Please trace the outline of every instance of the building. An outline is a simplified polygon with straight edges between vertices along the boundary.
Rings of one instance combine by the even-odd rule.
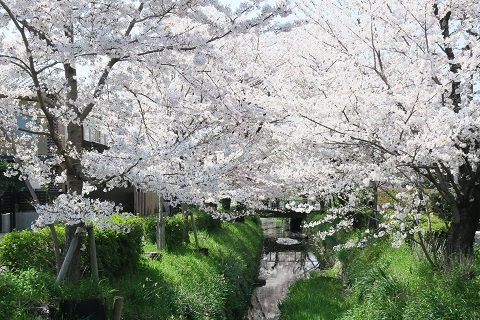
[[[14,229],[20,230],[29,229],[38,216],[33,205],[33,198],[24,181],[19,181],[16,179],[8,179],[2,175],[0,178],[0,212],[2,219],[0,219],[0,232],[9,232]],[[159,204],[158,197],[155,193],[147,192],[131,187],[125,188],[116,188],[108,192],[98,191],[94,191],[88,195],[92,198],[112,201],[117,204],[121,203],[124,211],[129,212],[133,212],[143,216],[158,212],[158,208]],[[51,201],[60,194],[66,191],[64,185],[57,185],[52,183],[47,186],[42,187],[32,181],[32,186],[38,199],[41,204],[45,204]],[[105,137],[97,130],[88,128],[84,128],[84,135],[83,148],[88,149],[94,149],[101,152],[107,149]],[[52,139],[41,135],[37,141],[37,157],[47,159],[52,156],[50,147],[53,143]],[[12,150],[8,150],[5,145],[0,145],[0,161],[13,163],[14,159]],[[24,128],[29,119],[19,117],[17,121],[20,128]],[[60,135],[65,131],[65,126],[57,124]],[[9,180],[9,184],[5,183],[2,190],[2,181]],[[17,131],[17,134],[29,134],[23,132]]]

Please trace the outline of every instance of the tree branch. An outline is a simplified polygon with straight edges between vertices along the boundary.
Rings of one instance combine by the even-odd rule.
[[[21,25],[17,20],[14,14],[4,1],[0,0],[0,4],[5,10],[18,31],[19,32],[27,54],[28,60],[28,70],[36,90],[37,97],[37,101],[48,122],[48,128],[51,135],[52,139],[59,150],[62,150],[62,144],[59,138],[55,134],[55,120],[53,116],[49,111],[45,104],[45,98],[41,89],[40,82],[38,78],[38,72],[36,71],[34,58],[33,57],[33,53],[30,47],[29,41],[25,33],[25,29],[26,25],[24,24]]]
[[[368,140],[352,136],[352,135],[342,132],[336,129],[330,127],[312,119],[310,117],[300,114],[300,116],[308,120],[317,125],[334,132],[348,137],[353,140],[365,143],[366,144],[374,147],[388,154],[396,156],[399,154],[397,153],[389,150],[385,148],[379,144],[375,142]]]
[[[52,135],[48,132],[35,131],[23,128],[20,128],[19,126],[18,130],[24,132],[36,135],[41,135],[50,136]]]

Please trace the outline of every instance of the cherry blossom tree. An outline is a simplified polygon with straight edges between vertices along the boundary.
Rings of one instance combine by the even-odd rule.
[[[264,49],[264,61],[276,59],[267,84],[274,89],[270,97],[263,97],[268,104],[277,106],[279,114],[286,114],[297,130],[289,130],[292,144],[298,146],[299,161],[291,164],[290,168],[298,167],[311,194],[320,196],[343,195],[345,204],[355,205],[359,202],[358,188],[374,191],[377,187],[396,188],[402,192],[396,195],[395,207],[382,211],[385,217],[380,234],[391,234],[398,245],[411,232],[418,231],[413,223],[411,229],[407,225],[418,220],[428,194],[436,191],[451,209],[447,219],[449,227],[446,250],[450,253],[466,253],[471,251],[480,215],[479,125],[478,70],[480,64],[479,45],[479,6],[476,2],[412,1],[378,0],[366,1],[296,1],[300,16],[306,24],[282,36],[281,46],[277,37],[274,51],[269,48]],[[341,228],[349,228],[353,222],[347,209],[332,216],[348,219]]]
[[[215,155],[214,140],[226,132],[226,128],[237,130],[234,120],[221,112],[226,108],[234,109],[242,103],[229,104],[225,88],[210,76],[209,67],[222,63],[222,56],[227,55],[215,43],[232,38],[236,35],[261,29],[275,17],[289,13],[287,2],[280,2],[276,5],[263,5],[261,1],[244,2],[234,11],[214,0],[148,1],[35,1],[18,0],[9,2],[0,0],[0,67],[2,71],[0,98],[2,102],[1,135],[18,161],[16,168],[24,179],[34,179],[41,184],[52,182],[65,183],[70,195],[83,195],[95,188],[108,188],[129,182],[170,195],[178,195],[178,187],[184,193],[198,167],[198,160],[207,154]],[[83,147],[86,131],[100,132],[108,149],[102,152]],[[36,153],[36,143],[39,137],[47,137],[52,141],[51,156],[47,162],[40,160]],[[84,219],[67,219],[66,245],[70,243],[77,226],[85,223]],[[80,277],[78,249],[67,278],[74,281]],[[27,118],[27,126],[18,128],[17,117]],[[225,153],[227,157],[235,157],[232,151]],[[71,210],[76,216],[84,211]],[[14,134],[16,130],[24,131],[23,135]],[[191,175],[177,173],[187,170]]]

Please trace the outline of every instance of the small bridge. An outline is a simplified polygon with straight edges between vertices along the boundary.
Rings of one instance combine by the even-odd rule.
[[[267,218],[290,218],[289,225],[290,223],[290,231],[295,232],[301,232],[301,226],[303,219],[305,219],[308,213],[303,212],[299,212],[287,209],[282,209],[270,208],[266,209],[256,210],[256,212],[260,217]]]
[[[307,215],[307,213],[303,212],[299,212],[291,210],[285,209],[284,210],[280,209],[275,209],[271,208],[273,209],[266,209],[256,210],[256,212],[260,217],[271,218],[275,217],[282,218],[299,218],[304,219]]]

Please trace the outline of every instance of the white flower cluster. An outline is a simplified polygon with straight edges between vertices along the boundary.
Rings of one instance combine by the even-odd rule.
[[[112,202],[95,199],[86,198],[76,194],[62,194],[55,199],[51,204],[41,205],[36,206],[36,209],[39,214],[39,218],[34,223],[32,227],[34,229],[56,223],[63,223],[68,225],[72,225],[80,223],[94,223],[99,229],[114,228],[114,224],[111,215],[120,211],[121,207],[117,206]],[[127,213],[123,213],[124,216],[129,216],[132,214]]]
[[[356,248],[362,248],[366,246],[369,239],[370,238],[366,237],[361,239],[355,238],[357,239],[351,239],[345,243],[334,246],[333,249],[335,251],[339,251],[343,249]]]
[[[315,234],[314,237],[323,240],[325,240],[327,237],[332,236],[337,232],[341,230],[351,230],[351,229],[353,225],[353,219],[344,219],[329,228],[328,230],[324,231],[320,231]]]
[[[400,247],[405,241],[407,237],[422,231],[424,230],[418,226],[421,216],[421,208],[425,206],[429,195],[421,194],[416,190],[408,187],[403,191],[398,193],[395,198],[395,202],[393,206],[393,210],[381,210],[380,213],[383,217],[384,222],[380,223],[378,231],[372,235],[376,238],[380,238],[389,235],[392,237],[392,246],[396,248]]]
[[[214,219],[219,219],[222,221],[231,221],[241,217],[249,216],[254,214],[254,212],[249,210],[243,211],[222,212],[209,208],[208,209],[204,211],[208,212],[213,218]]]
[[[337,215],[331,214],[327,214],[327,215],[323,217],[323,219],[312,221],[303,225],[303,228],[306,228],[311,229],[319,225],[327,223],[339,218]]]
[[[309,204],[305,204],[301,203],[298,204],[294,201],[293,201],[286,204],[285,207],[287,210],[291,210],[295,212],[304,213],[310,213],[313,209],[314,211],[315,207]]]

